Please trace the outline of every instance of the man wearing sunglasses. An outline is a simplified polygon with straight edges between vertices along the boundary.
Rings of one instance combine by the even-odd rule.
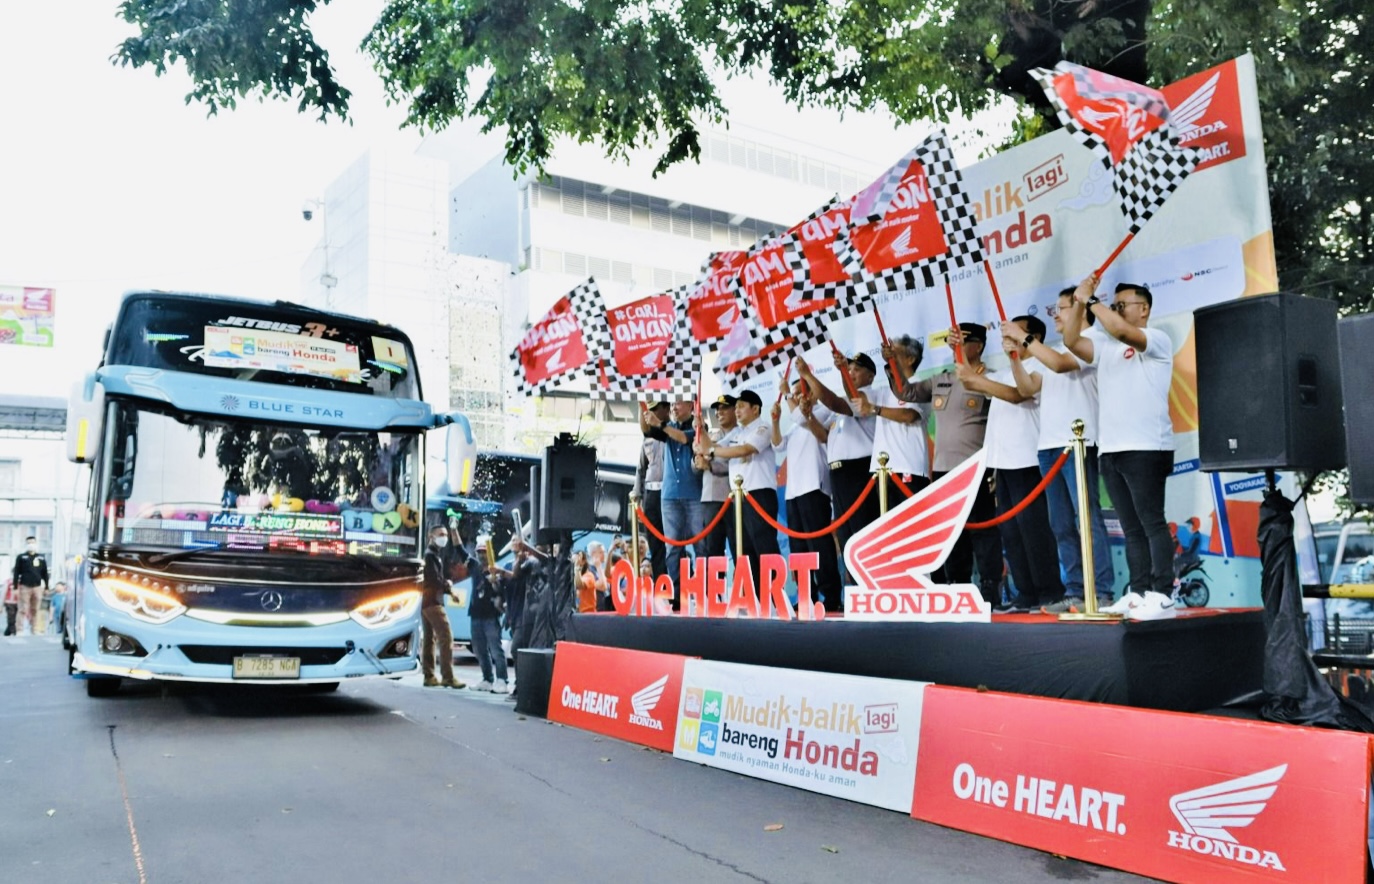
[[[1071,352],[1097,368],[1099,392],[1099,468],[1124,532],[1130,586],[1121,600],[1107,609],[1134,619],[1160,619],[1175,616],[1172,593],[1174,545],[1164,513],[1166,479],[1172,473],[1174,441],[1168,399],[1172,376],[1173,344],[1164,332],[1147,327],[1154,299],[1144,284],[1119,283],[1110,307],[1095,294],[1100,278],[1094,272],[1074,290],[1074,301],[1064,320],[1064,343]],[[1084,334],[1087,313],[1091,311],[1104,335],[1091,337]]]

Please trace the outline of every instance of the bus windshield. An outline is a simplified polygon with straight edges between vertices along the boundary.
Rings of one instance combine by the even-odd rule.
[[[227,550],[278,556],[417,558],[420,551],[422,441],[419,432],[379,432],[218,420],[115,400],[108,404],[106,444],[98,490],[98,536],[104,544],[163,550]]]
[[[145,294],[126,297],[105,355],[107,365],[146,367],[220,377],[404,399],[420,399],[413,350],[407,338],[397,328],[280,303],[272,304],[218,297],[195,298],[164,294]]]

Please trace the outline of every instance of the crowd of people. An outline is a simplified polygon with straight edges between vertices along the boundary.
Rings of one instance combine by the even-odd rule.
[[[1148,327],[1153,295],[1144,284],[1121,283],[1109,299],[1098,295],[1099,277],[1092,275],[1059,294],[1052,321],[1063,343],[1049,347],[1045,322],[1033,315],[1016,316],[999,328],[1010,367],[991,373],[984,359],[988,328],[967,322],[949,330],[948,342],[956,354],[954,365],[921,381],[916,376],[924,354],[923,343],[905,335],[882,346],[883,372],[866,353],[833,356],[842,390],[826,386],[803,359],[796,359],[797,378],[770,409],[753,389],[720,396],[709,408],[709,426],[698,427],[691,401],[655,401],[640,415],[643,440],[635,486],[647,519],[672,541],[695,539],[715,515],[736,481],[776,521],[781,506],[792,531],[812,533],[834,526],[828,535],[790,540],[791,550],[819,554],[812,589],[829,612],[843,610],[842,551],[849,538],[880,515],[877,489],[858,500],[886,454],[889,507],[945,475],[983,447],[988,469],[967,521],[977,524],[1020,510],[994,527],[964,529],[934,580],[950,584],[975,583],[995,611],[1077,612],[1086,609],[1086,585],[1095,585],[1097,608],[1139,619],[1173,617],[1173,541],[1164,514],[1164,485],[1173,468],[1173,433],[1168,403],[1173,348],[1165,332]],[[681,558],[741,553],[758,565],[758,556],[779,551],[779,533],[751,506],[744,507],[741,549],[734,551],[733,519],[723,519],[709,535],[687,545],[666,544],[649,532],[644,558],[649,573],[671,578],[677,607]],[[1076,466],[1070,456],[1040,496],[1033,493],[1072,441],[1074,420],[1083,420],[1093,573],[1086,581],[1079,529]],[[1113,601],[1114,573],[1099,493],[1099,476],[1115,506],[1125,539],[1128,585],[1120,599]],[[604,590],[606,567],[590,562],[586,610]],[[786,459],[784,499],[778,500],[778,463]],[[928,456],[926,425],[934,420],[933,455]]]

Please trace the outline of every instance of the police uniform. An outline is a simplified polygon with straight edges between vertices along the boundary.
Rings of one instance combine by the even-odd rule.
[[[898,393],[899,398],[912,403],[929,403],[935,418],[935,449],[931,480],[935,482],[983,447],[991,401],[986,395],[966,388],[952,369],[925,380],[905,383]],[[971,582],[975,558],[978,566],[980,588],[984,599],[993,604],[998,603],[1003,566],[1000,538],[996,528],[973,531],[964,530],[950,552],[939,578],[951,584]],[[994,518],[996,509],[991,483],[993,474],[988,473],[978,491],[968,518],[968,522],[981,522]],[[965,336],[971,339],[985,341],[987,332],[979,325],[960,324]],[[981,374],[987,370],[981,362],[975,368]]]
[[[30,633],[35,631],[41,594],[48,589],[49,575],[46,561],[41,553],[25,551],[16,557],[12,572],[13,581],[18,593],[18,627],[23,630],[25,622]]]

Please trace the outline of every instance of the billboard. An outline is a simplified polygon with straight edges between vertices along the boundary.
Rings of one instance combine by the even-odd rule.
[[[0,344],[45,347],[53,347],[55,289],[20,286],[0,285]]]

